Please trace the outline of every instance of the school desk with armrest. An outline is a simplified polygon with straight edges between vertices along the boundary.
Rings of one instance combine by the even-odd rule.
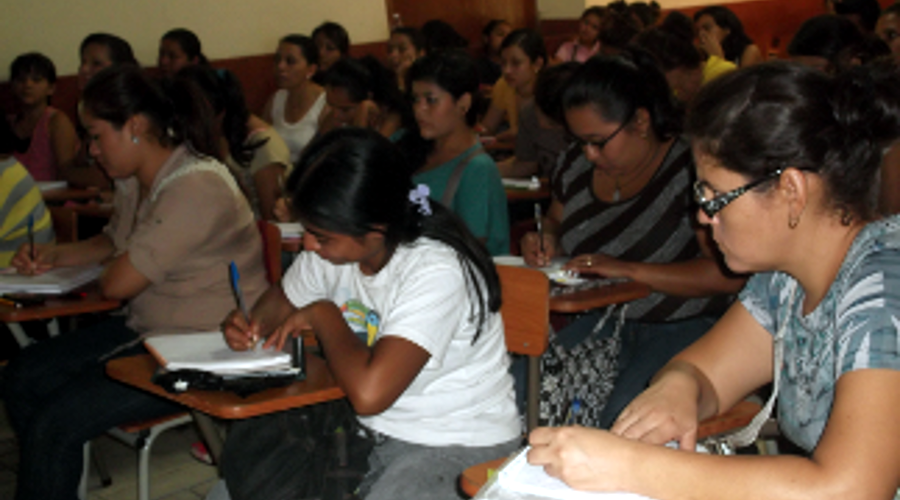
[[[759,403],[748,401],[742,401],[726,412],[721,415],[709,418],[701,422],[698,429],[698,439],[713,437],[736,430],[747,425],[762,408]],[[467,468],[460,476],[459,483],[463,492],[471,497],[476,495],[481,487],[487,482],[492,471],[498,470],[508,458],[503,457]]]

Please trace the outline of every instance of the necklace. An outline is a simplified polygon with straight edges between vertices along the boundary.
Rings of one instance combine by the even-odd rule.
[[[621,189],[629,185],[641,177],[644,172],[654,163],[661,147],[661,143],[656,143],[652,156],[646,161],[637,172],[624,183],[620,183],[621,176],[614,176],[615,188],[612,201],[615,203],[619,202],[621,198]]]

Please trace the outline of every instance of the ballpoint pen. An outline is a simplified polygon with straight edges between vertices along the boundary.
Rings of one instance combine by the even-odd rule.
[[[251,322],[250,318],[239,283],[239,273],[236,265],[233,260],[229,265],[230,275],[230,281],[237,305],[243,316],[246,323],[249,326]],[[254,349],[256,349],[257,339],[253,337]]]
[[[539,240],[539,248],[541,253],[544,254],[544,237],[542,217],[542,209],[540,203],[535,203],[534,208],[534,214],[536,226],[537,231]]]

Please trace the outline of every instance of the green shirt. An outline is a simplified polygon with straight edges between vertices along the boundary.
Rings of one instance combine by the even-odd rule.
[[[503,255],[509,253],[510,237],[506,195],[501,180],[501,176],[493,159],[487,154],[483,152],[473,157],[465,168],[450,207],[466,224],[475,237],[486,241],[487,249],[491,255]],[[414,182],[427,185],[430,190],[430,197],[434,200],[441,200],[450,177],[456,166],[481,145],[477,144],[453,159],[437,167],[414,176]]]

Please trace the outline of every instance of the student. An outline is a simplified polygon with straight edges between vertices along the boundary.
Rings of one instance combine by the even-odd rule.
[[[493,19],[482,29],[482,44],[483,54],[476,60],[479,76],[479,81],[483,89],[492,87],[494,84],[502,75],[501,45],[506,36],[512,31],[512,27],[506,20],[500,19]]]
[[[208,65],[207,59],[203,53],[201,43],[196,34],[186,28],[177,28],[166,32],[160,40],[157,63],[162,77],[172,77],[182,68],[193,65]]]
[[[577,363],[576,349],[621,336],[621,350],[617,355],[618,375],[595,424],[608,429],[622,409],[645,388],[653,374],[682,349],[704,334],[730,303],[730,294],[738,292],[744,281],[725,272],[716,259],[715,249],[705,230],[695,226],[688,201],[691,191],[693,160],[688,142],[681,136],[683,116],[673,102],[670,89],[651,55],[633,47],[616,56],[597,56],[582,65],[561,96],[567,128],[581,145],[568,151],[551,182],[554,196],[543,222],[543,233],[526,233],[521,244],[523,258],[530,266],[547,266],[554,257],[567,256],[567,268],[586,276],[629,279],[650,285],[651,295],[619,306],[589,312],[560,331],[556,338],[564,351],[558,355],[562,363]],[[584,379],[576,379],[558,391],[591,389],[578,387]]]
[[[15,251],[29,240],[28,225],[32,225],[35,243],[51,243],[54,237],[51,216],[44,203],[39,189],[27,171],[13,156],[16,140],[9,124],[4,120],[0,120],[0,201],[0,254],[0,268],[8,267]]]
[[[533,101],[524,105],[520,113],[518,131],[515,142],[514,156],[497,164],[503,177],[529,177],[535,175],[543,177],[551,177],[560,155],[568,146],[561,103],[561,95],[573,73],[579,68],[579,63],[565,62],[550,67],[540,72],[536,80]]]
[[[709,57],[716,56],[732,62],[739,67],[744,67],[764,61],[761,51],[745,33],[741,21],[730,9],[720,6],[709,6],[694,13],[694,19],[697,29],[699,44]]]
[[[408,104],[398,88],[393,74],[371,55],[358,60],[346,58],[334,64],[325,76],[324,81],[328,110],[323,118],[319,133],[323,134],[333,129],[348,126],[354,126],[375,129],[385,137],[395,138],[412,119]]]
[[[28,53],[18,56],[12,63],[10,69],[11,86],[16,102],[16,112],[8,117],[17,140],[15,151],[15,158],[24,165],[35,181],[52,181],[64,176],[75,156],[79,147],[79,142],[73,124],[66,114],[50,105],[50,99],[55,90],[56,72],[53,62],[41,53]]]
[[[261,119],[248,111],[242,88],[236,76],[228,70],[220,69],[216,70],[203,66],[190,66],[180,70],[176,77],[191,80],[204,92],[214,111],[219,128],[221,157],[240,183],[257,218],[264,220],[273,220],[276,201],[283,195],[283,183],[291,168],[290,155],[287,146],[275,130]]]
[[[275,56],[275,67],[276,79],[279,89],[268,101],[263,112],[263,119],[272,124],[287,145],[290,151],[290,162],[294,164],[309,141],[315,136],[326,107],[326,97],[323,88],[310,80],[318,68],[318,50],[311,38],[301,35],[292,34],[284,37],[280,40]]]
[[[733,498],[891,499],[900,485],[900,428],[895,424],[900,407],[900,308],[895,291],[900,287],[900,235],[897,217],[877,221],[870,204],[884,146],[900,137],[900,82],[895,74],[871,76],[860,70],[834,78],[798,65],[769,63],[740,70],[712,82],[698,97],[687,125],[696,158],[698,221],[710,227],[730,269],[740,273],[755,272],[740,297],[709,333],[674,359],[655,376],[653,384],[624,411],[610,432],[582,428],[538,429],[531,433],[529,460],[578,490],[634,492],[661,500],[684,498],[704,499]],[[759,387],[772,381],[778,372],[777,418],[781,432],[805,451],[802,455],[716,457],[692,452],[699,421],[724,412]],[[681,451],[657,445],[677,439]],[[783,363],[772,362],[774,350],[782,351]],[[874,90],[862,95],[859,88]]]
[[[462,51],[442,51],[425,57],[417,61],[410,70],[409,78],[412,85],[410,92],[413,110],[418,130],[406,133],[398,142],[413,169],[415,182],[428,185],[432,199],[442,201],[465,221],[470,232],[484,242],[492,255],[500,255],[509,253],[509,227],[506,195],[495,163],[482,147],[472,128],[475,122],[478,93],[478,82],[472,58]]]
[[[485,135],[493,135],[496,140],[506,142],[514,140],[517,132],[519,112],[521,108],[533,95],[534,83],[539,73],[547,64],[547,53],[543,38],[539,33],[530,29],[520,29],[512,32],[501,43],[501,54],[503,73],[503,78],[497,81],[492,91],[491,104],[480,126],[480,134]],[[501,132],[501,127],[505,122],[509,127]]]
[[[409,27],[402,27],[392,30],[387,48],[388,61],[388,65],[396,74],[398,87],[402,91],[406,92],[408,90],[406,86],[406,76],[407,72],[414,62],[425,55],[426,51],[426,43],[424,37],[420,31],[415,28]]]
[[[578,36],[572,40],[565,42],[559,47],[555,53],[555,62],[560,62],[573,61],[582,63],[600,51],[600,44],[599,37],[603,20],[606,14],[606,8],[598,6],[594,6],[586,9],[582,14],[580,19]]]
[[[360,487],[358,497],[371,500],[457,499],[457,476],[467,467],[508,453],[519,445],[520,426],[514,405],[501,317],[499,280],[489,255],[453,212],[432,201],[410,181],[402,154],[386,139],[367,129],[340,129],[314,141],[289,180],[295,214],[305,227],[303,252],[279,284],[269,289],[252,309],[249,326],[236,310],[225,319],[224,335],[233,350],[248,350],[254,338],[268,338],[266,345],[280,348],[287,338],[311,328],[335,378],[359,416],[359,422],[374,433],[377,443],[369,457],[370,468]],[[228,449],[243,450],[242,443],[227,442],[224,481],[233,498],[273,498],[270,488],[279,488],[285,498],[291,497],[291,481],[303,474],[288,470],[273,481],[274,471],[241,470],[229,477]],[[268,425],[264,419],[234,423],[259,427],[261,434]],[[272,450],[291,444],[276,434]]]
[[[114,35],[103,33],[93,33],[84,38],[79,49],[80,63],[78,73],[78,89],[81,94],[93,75],[105,68],[116,65],[129,65],[138,66],[131,47],[128,42]],[[81,124],[77,124],[77,132],[81,141],[81,145],[77,154],[71,165],[63,174],[64,179],[72,185],[79,187],[89,187],[101,189],[110,189],[113,185],[101,168],[92,161],[88,152],[89,142]]]
[[[321,24],[312,31],[312,38],[318,50],[319,55],[318,70],[316,77],[321,78],[326,71],[335,63],[341,59],[349,56],[350,39],[349,35],[344,27],[337,23],[328,21]],[[322,80],[316,83],[323,84]]]
[[[179,405],[108,379],[103,368],[109,359],[147,352],[140,341],[144,336],[174,332],[219,330],[222,317],[235,307],[228,277],[228,262],[235,262],[240,270],[241,285],[248,300],[255,300],[266,288],[261,239],[249,205],[225,166],[212,158],[219,152],[214,137],[212,112],[197,89],[177,81],[168,93],[136,67],[121,66],[108,68],[95,75],[83,93],[82,119],[92,141],[90,152],[116,182],[113,217],[102,234],[73,244],[22,246],[11,262],[21,274],[38,274],[53,268],[104,263],[105,269],[98,283],[105,297],[128,301],[127,313],[78,332],[56,337],[26,348],[4,369],[3,384],[4,403],[19,443],[17,500],[74,499],[81,474],[83,444],[118,425],[184,411]]]
[[[821,15],[809,19],[802,24],[792,39],[787,50],[792,61],[800,63],[827,73],[833,73],[837,67],[837,56],[844,49],[863,40],[863,35],[852,22],[843,17],[832,15]]]
[[[890,48],[896,59],[900,60],[900,4],[895,3],[883,10],[877,22],[875,34],[885,42]]]

